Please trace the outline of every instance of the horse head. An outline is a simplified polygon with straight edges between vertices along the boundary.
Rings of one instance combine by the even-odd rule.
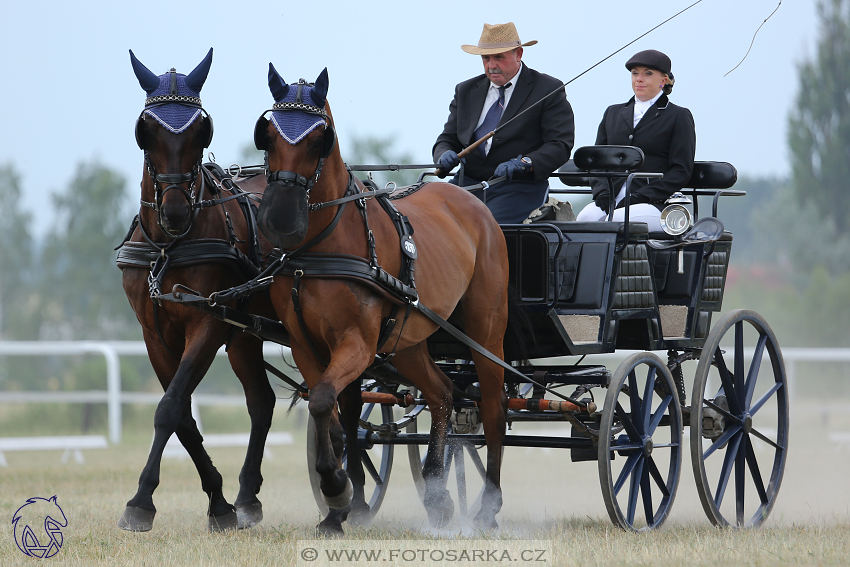
[[[314,83],[308,83],[302,79],[297,83],[287,84],[270,63],[268,76],[269,88],[275,100],[273,108],[264,112],[255,125],[254,138],[257,149],[265,151],[266,171],[268,183],[258,215],[259,227],[274,246],[284,249],[291,248],[303,240],[307,235],[310,191],[320,177],[324,162],[335,149],[335,134],[332,118],[326,103],[328,88],[327,68],[323,70]]]
[[[144,66],[130,50],[131,64],[142,88],[147,92],[145,107],[136,122],[135,134],[138,145],[144,152],[146,176],[143,182],[142,205],[156,211],[158,225],[166,235],[177,239],[190,231],[198,209],[194,204],[201,198],[203,178],[200,174],[203,150],[210,145],[213,134],[213,121],[202,107],[199,95],[210,68],[213,52],[212,47],[200,64],[188,75],[179,74],[174,68],[158,77]],[[195,187],[200,175],[201,187]]]

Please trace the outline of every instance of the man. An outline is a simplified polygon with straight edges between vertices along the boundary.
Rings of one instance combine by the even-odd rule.
[[[536,44],[537,40],[521,43],[514,23],[492,25],[485,24],[478,45],[462,45],[464,52],[481,56],[485,73],[458,84],[451,104],[449,117],[432,150],[434,159],[443,173],[449,172],[461,162],[456,154],[500,125],[505,125],[497,134],[464,158],[462,186],[472,185],[494,177],[507,176],[508,180],[475,194],[487,204],[499,223],[521,223],[534,210],[543,204],[547,196],[549,175],[568,160],[574,143],[574,119],[572,109],[562,90],[540,101],[561,87],[562,82],[550,76],[535,71],[522,63],[523,47]],[[451,182],[461,184],[456,175]],[[520,118],[506,124],[522,112]]]

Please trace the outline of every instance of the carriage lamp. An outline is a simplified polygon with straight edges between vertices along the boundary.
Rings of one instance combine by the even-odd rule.
[[[666,202],[666,206],[662,212],[660,218],[660,223],[664,232],[673,236],[680,236],[690,229],[693,224],[692,216],[689,210],[686,206],[692,204],[691,199],[679,192],[675,192]]]

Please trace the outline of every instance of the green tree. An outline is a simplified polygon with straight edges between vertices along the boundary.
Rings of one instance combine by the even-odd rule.
[[[825,221],[832,223],[834,231],[844,235],[850,228],[850,134],[850,0],[820,0],[818,7],[820,31],[816,55],[813,60],[802,63],[799,68],[800,88],[796,104],[789,117],[789,146],[792,163],[792,177],[795,194],[800,203],[813,205],[820,220],[819,225]]]
[[[76,174],[65,193],[52,196],[57,220],[45,240],[41,263],[43,271],[39,287],[42,319],[40,337],[44,339],[58,339],[135,338],[139,337],[138,324],[125,297],[121,281],[121,272],[116,268],[114,247],[120,243],[128,228],[126,215],[120,214],[126,201],[125,182],[122,176],[96,162],[79,164]]]
[[[21,193],[20,176],[11,164],[0,166],[0,233],[7,239],[5,245],[0,247],[0,339],[17,339],[32,338],[32,321],[31,312],[33,308],[34,295],[32,291],[34,243],[30,232],[31,216],[27,213],[20,210]]]

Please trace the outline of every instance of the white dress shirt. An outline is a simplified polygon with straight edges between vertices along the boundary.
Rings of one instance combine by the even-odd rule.
[[[635,95],[634,112],[634,118],[633,127],[636,127],[649,108],[653,106],[663,93],[662,89],[650,101],[640,101]]]

